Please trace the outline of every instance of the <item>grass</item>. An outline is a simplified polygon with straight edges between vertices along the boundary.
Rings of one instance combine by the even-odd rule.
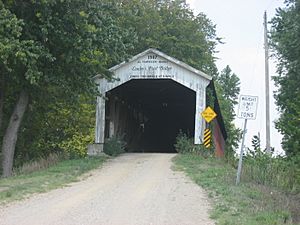
[[[12,201],[16,200],[20,200],[25,198],[35,193],[41,193],[65,186],[71,182],[75,182],[79,180],[81,175],[89,171],[98,167],[103,164],[107,157],[104,156],[100,157],[86,158],[78,159],[61,161],[54,166],[38,171],[27,174],[19,175],[8,178],[4,178],[0,179],[0,204],[5,204]]]
[[[221,159],[210,158],[204,158],[200,156],[191,154],[179,154],[174,160],[176,169],[183,170],[191,177],[193,181],[204,188],[208,192],[208,196],[212,199],[213,205],[213,209],[211,213],[211,218],[216,220],[218,225],[269,225],[300,224],[300,206],[299,195],[294,195],[278,191],[278,190],[267,186],[259,185],[254,183],[242,181],[240,185],[236,186],[235,183],[236,170]]]

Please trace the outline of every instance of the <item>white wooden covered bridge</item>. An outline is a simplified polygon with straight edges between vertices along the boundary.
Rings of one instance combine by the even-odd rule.
[[[103,150],[104,139],[115,135],[122,136],[127,143],[129,151],[150,151],[169,152],[174,150],[175,139],[180,130],[193,136],[195,144],[201,144],[203,139],[203,133],[206,125],[200,113],[206,108],[206,90],[209,84],[211,84],[212,77],[186,64],[155,49],[149,49],[133,57],[128,61],[115,66],[109,69],[117,80],[112,81],[104,80],[100,74],[95,77],[95,81],[98,85],[100,94],[97,98],[95,144],[89,147],[89,154],[97,154]],[[220,112],[218,112],[218,119],[215,123],[215,143],[219,144],[220,151],[224,151],[224,141],[226,138],[226,133]]]

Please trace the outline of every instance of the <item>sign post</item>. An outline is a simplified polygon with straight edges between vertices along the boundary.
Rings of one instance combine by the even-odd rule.
[[[256,96],[251,96],[241,95],[239,100],[238,113],[238,118],[246,119],[245,120],[244,125],[243,134],[240,153],[238,168],[236,180],[236,184],[237,186],[240,182],[240,179],[242,167],[243,153],[244,147],[244,143],[246,132],[247,120],[255,120],[256,118],[256,114],[258,101],[258,97]]]

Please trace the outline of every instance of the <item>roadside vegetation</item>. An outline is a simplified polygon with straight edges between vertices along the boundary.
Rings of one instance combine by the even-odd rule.
[[[116,156],[125,152],[126,143],[123,139],[122,137],[115,136],[111,136],[113,137],[106,139],[104,145],[104,150],[103,148],[104,153],[110,156]]]
[[[8,203],[15,200],[20,200],[28,197],[36,193],[40,193],[47,192],[53,189],[64,187],[73,182],[78,181],[90,175],[87,172],[97,168],[105,162],[107,158],[106,156],[96,157],[89,158],[89,157],[68,160],[64,157],[51,155],[50,157],[26,164],[16,171],[14,176],[7,178],[0,179],[0,205]]]
[[[211,157],[206,158],[200,155],[194,154],[180,154],[174,159],[178,169],[184,170],[196,183],[206,189],[208,195],[212,200],[212,205],[211,218],[215,219],[219,225],[272,225],[295,224],[300,224],[300,198],[299,194],[287,192],[265,184],[263,185],[258,183],[253,180],[243,179],[240,185],[236,186],[235,184],[236,170],[227,163],[222,160]]]
[[[249,161],[245,160],[244,165],[247,169],[243,169],[242,179],[240,185],[235,185],[236,169],[224,159],[215,158],[210,150],[203,149],[195,152],[180,154],[174,159],[176,169],[183,170],[196,183],[205,189],[212,200],[212,205],[211,218],[215,219],[219,225],[269,225],[300,224],[300,202],[299,183],[295,180],[296,176],[292,174],[293,170],[286,167],[282,169],[287,172],[276,173],[279,171],[277,170],[264,171],[266,165],[261,166],[257,163],[254,167]],[[256,169],[255,175],[251,172],[249,172],[249,168]],[[278,185],[271,179],[281,180]],[[270,165],[268,169],[274,169]],[[269,158],[265,163],[270,162]]]

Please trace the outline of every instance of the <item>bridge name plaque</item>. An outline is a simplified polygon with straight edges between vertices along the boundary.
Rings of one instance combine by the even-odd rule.
[[[131,69],[129,77],[135,79],[167,79],[174,78],[173,66],[166,60],[154,54],[149,54],[136,61],[131,67]]]

